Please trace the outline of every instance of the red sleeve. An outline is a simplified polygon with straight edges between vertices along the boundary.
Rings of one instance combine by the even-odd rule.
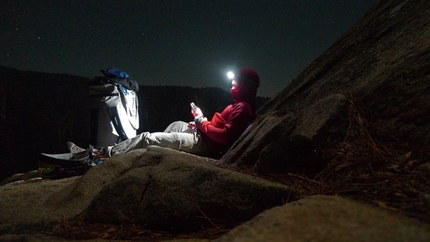
[[[225,145],[230,144],[236,140],[242,133],[250,123],[253,119],[255,115],[251,108],[249,104],[245,102],[240,102],[232,105],[227,106],[225,110],[221,114],[216,112],[211,121],[203,121],[200,126],[199,129],[211,139],[216,142]]]

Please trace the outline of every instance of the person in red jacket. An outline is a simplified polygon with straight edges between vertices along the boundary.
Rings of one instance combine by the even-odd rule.
[[[255,100],[258,88],[260,84],[260,79],[258,74],[254,69],[245,68],[240,70],[236,78],[232,80],[231,92],[234,102],[235,103],[227,106],[222,113],[215,113],[210,121],[207,120],[201,112],[194,115],[195,119],[195,124],[201,134],[202,138],[205,143],[209,144],[212,150],[223,152],[227,148],[233,144],[255,118]]]
[[[258,74],[255,70],[248,68],[242,68],[237,74],[236,78],[232,80],[231,93],[235,104],[228,105],[221,113],[215,113],[212,119],[208,120],[204,115],[201,109],[191,103],[194,121],[190,122],[177,121],[170,124],[164,132],[153,132],[155,133],[144,132],[134,137],[117,144],[95,152],[96,157],[105,158],[125,153],[132,150],[140,148],[144,148],[150,145],[156,145],[170,148],[198,155],[212,157],[218,157],[230,147],[246,129],[255,118],[256,100],[257,89],[260,84],[260,79]]]

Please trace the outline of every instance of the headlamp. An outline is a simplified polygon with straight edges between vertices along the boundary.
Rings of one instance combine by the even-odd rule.
[[[229,80],[233,80],[235,76],[235,75],[232,71],[228,71],[230,72],[227,72],[227,76]]]

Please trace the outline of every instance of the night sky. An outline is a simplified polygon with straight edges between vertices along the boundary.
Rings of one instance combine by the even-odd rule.
[[[307,66],[328,48],[373,6],[377,0],[219,0],[154,0],[150,1],[140,0],[64,0],[5,0],[0,9],[0,65],[20,69],[56,73],[64,73],[92,78],[101,74],[100,69],[111,67],[122,68],[142,85],[183,85],[195,87],[219,87],[228,90],[230,84],[225,75],[228,70],[249,67],[254,68],[260,75],[262,81],[257,95],[271,97],[283,89]]]

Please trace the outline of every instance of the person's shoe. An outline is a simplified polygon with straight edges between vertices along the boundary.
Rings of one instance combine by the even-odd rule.
[[[89,159],[91,159],[91,154],[90,156],[89,150],[84,150],[84,151],[77,153],[71,153],[74,155],[68,160],[75,161],[85,161]]]
[[[87,150],[78,146],[72,142],[68,141],[66,145],[67,145],[67,149],[72,153],[80,153],[82,152]]]
[[[70,160],[81,161],[89,161],[93,160],[94,156],[94,152],[96,151],[92,145],[91,146],[90,144],[88,149],[84,149],[78,146],[77,146],[71,142],[68,142],[68,146],[70,146],[70,151],[75,150],[73,151],[77,151],[80,149],[81,151],[76,153],[70,152],[74,155],[70,158]]]

